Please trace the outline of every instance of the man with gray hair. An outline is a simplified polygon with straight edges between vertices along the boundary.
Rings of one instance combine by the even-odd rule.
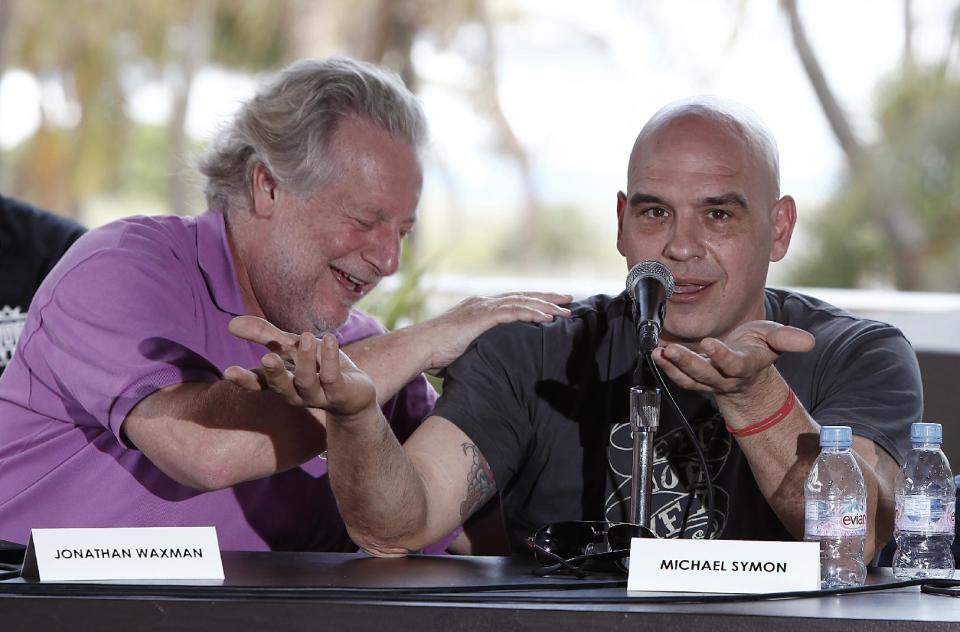
[[[0,539],[26,543],[31,528],[214,525],[223,549],[350,550],[353,546],[336,509],[327,478],[325,414],[293,405],[276,393],[247,391],[222,378],[259,379],[238,367],[258,366],[268,347],[232,336],[228,328],[254,339],[267,320],[303,335],[302,350],[310,353],[314,336],[330,331],[376,384],[376,397],[393,432],[403,441],[428,413],[436,397],[421,372],[446,367],[483,329],[515,318],[543,322],[568,312],[549,301],[570,300],[561,295],[521,295],[469,300],[435,320],[390,334],[352,306],[398,267],[402,241],[415,223],[422,178],[419,152],[427,134],[422,110],[398,78],[373,66],[343,58],[300,61],[279,74],[242,108],[201,161],[209,210],[197,217],[132,217],[98,228],[79,240],[36,294],[17,352],[0,383]],[[266,375],[283,369],[267,362]]]
[[[892,532],[894,476],[909,447],[909,424],[922,419],[921,388],[916,356],[901,333],[890,325],[861,319],[809,296],[766,287],[768,265],[786,256],[797,216],[794,198],[780,193],[776,144],[764,124],[741,106],[707,97],[667,105],[643,127],[630,154],[625,191],[617,193],[617,247],[629,267],[653,259],[671,270],[677,286],[668,302],[659,343],[652,356],[693,431],[685,434],[678,414],[665,397],[656,439],[649,527],[662,537],[784,540],[804,536],[803,482],[817,454],[820,425],[848,424],[867,489],[867,507],[849,508],[855,523],[866,526],[866,560],[882,547]],[[610,523],[627,522],[631,468],[628,394],[637,368],[639,340],[632,302],[626,292],[617,297],[596,296],[571,305],[572,316],[551,322],[507,324],[487,332],[447,370],[443,395],[429,418],[401,448],[373,404],[377,390],[364,373],[336,354],[337,340],[325,335],[318,365],[314,354],[297,353],[295,372],[271,372],[266,383],[302,405],[326,409],[332,485],[349,531],[358,544],[376,555],[396,555],[419,547],[455,527],[499,491],[513,550],[528,551],[527,543],[555,547],[562,558],[588,553]],[[715,492],[714,512],[707,512],[707,477]],[[695,454],[705,453],[706,473]]]

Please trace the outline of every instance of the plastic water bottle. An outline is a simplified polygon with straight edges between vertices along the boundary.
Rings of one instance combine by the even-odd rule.
[[[864,561],[864,543],[866,531],[866,491],[862,472],[851,451],[852,432],[849,426],[822,426],[820,434],[820,452],[805,482],[805,541],[820,542],[821,589],[830,589],[864,585],[866,568]]]
[[[935,423],[914,423],[911,428],[912,449],[900,470],[895,482],[895,536],[897,547],[893,560],[894,575],[899,578],[951,578],[955,567],[951,548],[955,531],[955,482],[947,459],[940,448],[942,441],[942,426]]]

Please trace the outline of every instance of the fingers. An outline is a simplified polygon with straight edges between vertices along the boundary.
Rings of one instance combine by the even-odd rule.
[[[494,307],[520,307],[529,308],[547,314],[566,316],[570,315],[570,310],[561,306],[572,302],[572,295],[547,292],[508,292],[489,298],[476,297],[478,301],[491,303]]]
[[[753,344],[764,346],[776,354],[788,352],[805,352],[811,350],[815,345],[816,341],[813,335],[804,330],[770,321],[753,321],[743,324],[725,339],[728,345],[736,348],[745,344]]]
[[[327,404],[324,409],[340,416],[341,420],[376,408],[376,387],[367,375],[355,366],[346,354],[340,351],[338,342],[334,336],[325,334],[321,343],[322,348],[319,379],[325,393]]]
[[[298,337],[296,346],[287,361],[276,353],[265,354],[261,359],[261,368],[252,371],[237,367],[229,367],[224,374],[225,378],[250,391],[270,390],[280,394],[290,405],[324,409],[330,413],[348,416],[355,415],[376,406],[376,387],[366,374],[359,370],[346,355],[341,352],[336,337],[327,333],[320,342],[312,333],[306,332]],[[255,323],[251,327],[261,327]]]
[[[291,403],[298,403],[300,398],[293,382],[293,374],[288,370],[286,365],[280,356],[274,353],[265,354],[261,359],[263,378],[267,388],[284,396]]]
[[[704,338],[700,345],[701,355],[681,345],[672,344],[654,351],[654,358],[657,363],[677,384],[691,389],[724,392],[732,391],[755,378],[776,359],[777,355],[764,349],[735,350],[715,338]]]
[[[422,345],[430,352],[423,366],[424,370],[436,370],[444,368],[460,356],[471,342],[486,331],[497,325],[517,321],[540,323],[553,321],[556,317],[566,317],[571,314],[570,310],[551,301],[564,302],[571,300],[570,295],[553,293],[530,292],[504,294],[494,297],[473,297],[466,299],[439,317],[416,326],[410,331],[417,331],[422,338]]]
[[[316,387],[318,380],[316,361],[316,338],[312,333],[304,332],[300,337],[295,357],[295,363],[293,375],[293,383],[298,393],[310,392]]]
[[[335,384],[340,380],[342,373],[341,374],[339,346],[337,339],[331,334],[325,334],[322,339],[322,345],[319,378],[325,389]]]
[[[711,392],[719,389],[720,386],[729,387],[729,381],[721,375],[710,363],[708,359],[680,345],[669,345],[654,350],[652,356],[658,367],[667,374],[674,383],[684,389]]]
[[[490,300],[489,306],[495,322],[504,323],[519,320],[529,322],[550,322],[557,316],[568,317],[572,313],[569,309],[547,300],[523,294],[504,295]]]
[[[790,352],[804,352],[812,350],[815,346],[816,340],[814,336],[808,332],[791,326],[780,325],[771,331],[767,337],[767,341],[770,347],[779,353]]]
[[[568,302],[573,298],[569,295],[552,293],[528,292],[502,294],[492,297],[471,297],[461,302],[437,321],[457,322],[481,328],[473,335],[478,335],[493,325],[518,320],[530,322],[550,322],[557,316],[566,317],[571,314],[570,310],[557,304],[559,302]]]
[[[224,372],[224,378],[242,388],[249,391],[259,391],[266,389],[266,383],[260,380],[257,373],[238,366],[230,366]]]
[[[747,389],[762,382],[779,355],[779,349],[803,351],[812,347],[814,341],[811,335],[798,329],[765,323],[756,324],[749,329],[744,329],[738,337],[728,338],[726,342],[713,338],[704,338],[699,345],[701,355],[679,344],[670,344],[654,351],[653,357],[659,367],[678,385],[687,389],[729,394]]]
[[[240,338],[269,347],[274,352],[286,356],[294,353],[299,341],[299,337],[281,330],[262,318],[248,315],[244,315],[233,318],[228,325],[230,333]]]
[[[545,292],[530,291],[526,292],[511,292],[500,294],[495,298],[521,297],[525,297],[539,300],[557,305],[563,305],[568,304],[573,301],[573,296],[569,294],[565,294],[550,292]]]
[[[749,356],[741,351],[735,351],[719,340],[712,338],[704,338],[700,346],[704,355],[719,374],[726,376],[741,377],[748,375],[754,370],[753,365],[757,363],[757,359]]]

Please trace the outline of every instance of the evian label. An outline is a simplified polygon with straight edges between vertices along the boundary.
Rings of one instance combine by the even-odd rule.
[[[805,504],[805,536],[833,538],[857,536],[864,536],[866,532],[866,504],[864,499],[855,497],[832,500],[807,500]]]
[[[897,495],[896,500],[895,522],[897,530],[930,534],[955,534],[955,498],[944,499],[919,494],[917,495]]]

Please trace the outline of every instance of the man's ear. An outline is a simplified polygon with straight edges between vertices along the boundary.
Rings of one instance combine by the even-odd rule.
[[[253,203],[252,211],[255,216],[260,217],[268,217],[273,214],[278,194],[278,186],[276,181],[269,171],[263,164],[258,162],[254,166],[251,177],[251,195]]]
[[[788,250],[796,222],[797,216],[795,201],[791,196],[782,196],[775,204],[771,212],[771,234],[772,244],[770,256],[770,262],[780,261],[786,254]]]
[[[617,249],[621,255],[626,256],[622,243],[623,221],[624,214],[627,206],[627,200],[625,195],[622,191],[618,191],[617,196]]]

